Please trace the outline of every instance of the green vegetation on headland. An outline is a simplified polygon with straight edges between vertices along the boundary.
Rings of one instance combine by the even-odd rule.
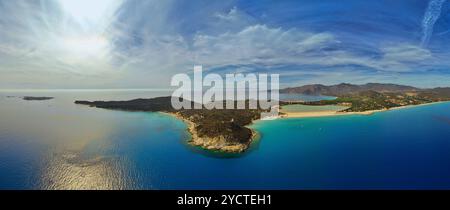
[[[139,99],[128,101],[96,101],[92,102],[86,101],[76,101],[75,104],[82,104],[100,108],[133,111],[140,111],[163,112],[171,114],[186,121],[189,125],[189,130],[192,135],[191,143],[195,145],[200,146],[206,149],[223,151],[224,152],[243,152],[248,148],[255,134],[255,132],[245,126],[251,124],[253,120],[259,119],[262,109],[252,110],[254,109],[235,109],[231,110],[225,109],[214,109],[210,110],[204,109],[186,109],[176,110],[172,108],[171,103],[172,97],[161,97],[150,99]],[[190,105],[194,106],[193,101]]]
[[[160,97],[151,99],[138,99],[127,101],[77,101],[74,103],[100,108],[131,111],[139,111],[162,112],[168,113],[186,121],[189,127],[189,131],[192,135],[191,144],[205,148],[205,149],[236,153],[245,151],[248,148],[255,136],[255,132],[246,127],[254,120],[258,120],[263,112],[268,110],[259,109],[255,110],[251,109],[214,109],[210,110],[206,109],[188,109],[174,110],[171,104],[172,97]],[[376,110],[381,110],[410,105],[416,105],[434,102],[450,100],[450,88],[421,89],[407,86],[384,84],[373,84],[357,85],[344,84],[332,86],[316,85],[312,85],[286,89],[279,91],[282,93],[295,93],[306,94],[327,95],[336,96],[337,98],[333,100],[325,100],[313,102],[284,102],[280,101],[280,105],[293,104],[316,105],[338,105],[351,107],[339,112],[360,112]],[[190,104],[194,107],[194,101]]]

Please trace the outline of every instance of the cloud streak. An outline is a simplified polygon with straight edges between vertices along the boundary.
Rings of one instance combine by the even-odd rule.
[[[442,6],[447,1],[445,0],[431,0],[429,3],[423,19],[422,22],[422,34],[421,45],[424,46],[428,45],[429,42],[433,33],[434,25],[441,15]]]

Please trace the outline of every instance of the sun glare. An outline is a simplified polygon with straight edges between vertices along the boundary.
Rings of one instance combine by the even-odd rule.
[[[100,56],[108,52],[109,41],[102,35],[109,22],[111,21],[111,17],[122,1],[123,0],[58,0],[59,3],[66,16],[77,22],[83,28],[75,27],[71,28],[71,31],[63,34],[60,38],[59,46],[66,52],[73,56],[85,58],[89,58],[93,56]]]
[[[98,55],[105,51],[108,45],[108,43],[107,39],[101,36],[94,36],[90,37],[69,37],[64,39],[63,44],[65,49],[69,50],[74,53],[82,55]]]

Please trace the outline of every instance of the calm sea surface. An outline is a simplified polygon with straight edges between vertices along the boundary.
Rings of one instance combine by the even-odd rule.
[[[73,100],[120,100],[168,95],[168,92],[140,90],[116,91],[110,90],[100,91],[0,91],[0,189],[450,189],[450,102],[379,113],[369,116],[346,116],[303,119],[288,119],[258,122],[251,126],[261,133],[261,137],[248,152],[242,155],[227,155],[209,152],[187,145],[185,140],[189,138],[184,123],[170,116],[157,113],[129,112],[106,110],[73,104]],[[25,101],[16,96],[52,96],[56,98],[48,101]]]

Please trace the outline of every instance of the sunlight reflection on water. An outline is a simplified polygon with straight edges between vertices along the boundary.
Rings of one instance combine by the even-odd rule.
[[[63,91],[35,91],[29,92],[13,91],[11,92],[0,92],[0,144],[0,150],[5,157],[0,157],[0,172],[11,185],[18,184],[12,188],[59,189],[135,189],[140,187],[139,176],[131,167],[135,166],[124,156],[112,155],[107,151],[114,150],[115,145],[110,144],[111,136],[122,127],[121,120],[114,114],[74,104],[74,100],[123,100],[141,97],[146,98],[166,95],[169,93],[152,91],[130,92],[125,91],[115,92],[107,92],[83,91],[79,92]],[[20,98],[23,96],[52,96],[56,99],[44,101],[25,101]],[[31,183],[14,183],[21,179]],[[10,173],[6,173],[10,168],[15,169]],[[6,186],[0,186],[0,188],[9,188]]]

